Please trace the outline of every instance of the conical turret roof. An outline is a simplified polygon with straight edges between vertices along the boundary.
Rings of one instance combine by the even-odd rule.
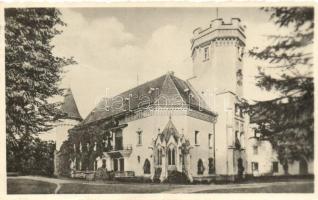
[[[66,115],[65,119],[66,118],[69,119],[73,119],[81,121],[82,119],[82,118],[79,113],[74,97],[70,88],[68,88],[64,96],[64,100],[62,105],[61,107],[62,113],[63,111]]]

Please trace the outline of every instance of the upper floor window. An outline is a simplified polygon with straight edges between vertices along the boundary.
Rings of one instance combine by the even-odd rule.
[[[204,50],[204,61],[208,60],[209,58],[209,47],[205,47]]]
[[[253,146],[253,154],[256,155],[258,154],[258,146]]]
[[[208,141],[209,147],[212,147],[213,143],[212,144],[213,140],[212,137],[213,139],[213,135],[210,133],[208,136]]]
[[[138,145],[142,145],[142,132],[143,131],[139,130],[137,132],[137,143]]]
[[[198,141],[199,131],[195,131],[195,145],[198,145],[200,143]]]

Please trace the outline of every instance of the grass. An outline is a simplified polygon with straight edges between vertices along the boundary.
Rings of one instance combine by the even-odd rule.
[[[197,193],[313,193],[314,191],[314,184],[312,183],[306,183],[304,184],[297,184],[279,185],[275,185],[257,188],[233,188],[225,189],[209,190],[201,191]]]
[[[46,182],[33,180],[21,179],[7,179],[7,193],[10,194],[53,194],[56,187],[56,185],[55,184]]]
[[[181,187],[177,185],[159,184],[131,184],[133,183],[127,184],[117,184],[97,185],[93,185],[73,183],[67,183],[62,185],[61,189],[59,191],[60,194],[107,194],[105,193],[112,194],[134,193],[157,193],[170,190],[173,189]]]
[[[179,188],[185,192],[193,186],[189,185],[179,185],[144,183],[123,183],[103,184],[99,185],[92,183],[88,184],[77,182],[72,183],[62,183],[59,192],[61,194],[114,194],[135,193],[139,194],[144,193],[155,193],[164,192]],[[229,187],[227,188],[225,184],[223,189],[213,189],[213,185],[211,185],[211,189],[207,189],[197,193],[314,193],[314,182],[308,182],[300,183],[290,182],[283,185],[279,185],[274,182],[272,184],[261,187],[254,188],[247,184],[248,185],[238,188],[233,188]],[[7,179],[7,194],[50,194],[54,193],[56,186],[55,184],[41,181],[26,179]]]

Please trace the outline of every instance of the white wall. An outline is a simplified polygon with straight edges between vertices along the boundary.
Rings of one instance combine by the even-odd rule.
[[[79,121],[70,119],[63,119],[54,126],[54,128],[44,133],[40,134],[39,135],[40,139],[47,141],[52,140],[56,142],[56,150],[60,151],[60,148],[64,141],[68,139],[68,130],[72,128],[79,123]]]

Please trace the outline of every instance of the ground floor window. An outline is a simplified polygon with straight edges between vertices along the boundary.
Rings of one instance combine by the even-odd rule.
[[[147,158],[144,163],[143,170],[144,168],[144,174],[150,174],[150,166],[151,168],[150,162]]]
[[[159,149],[157,151],[157,165],[161,165],[162,163],[162,151],[163,150]]]
[[[251,163],[252,165],[252,171],[258,171],[259,167],[257,162],[253,162]]]
[[[106,166],[106,160],[104,158],[102,161],[102,168],[104,168],[105,170]]]
[[[118,160],[116,159],[114,159],[113,162],[114,171],[118,171]]]
[[[273,173],[277,173],[278,171],[278,162],[274,162],[272,163],[273,165]]]
[[[215,173],[214,160],[213,158],[209,158],[209,174],[214,174]]]
[[[175,149],[173,148],[171,149],[170,147],[168,150],[168,165],[175,165]]]
[[[120,171],[124,171],[124,158],[119,159],[120,161]]]
[[[199,158],[197,166],[198,170],[197,169],[197,174],[202,175],[204,172],[204,168],[203,161],[200,159]]]

